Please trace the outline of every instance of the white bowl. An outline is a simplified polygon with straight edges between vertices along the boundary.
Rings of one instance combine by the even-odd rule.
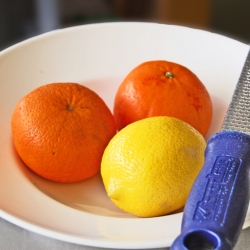
[[[248,45],[223,36],[204,31],[177,26],[146,23],[106,23],[100,24],[80,26],[51,32],[28,40],[0,52],[0,104],[1,108],[0,125],[0,216],[13,223],[29,230],[54,238],[75,243],[100,247],[117,248],[139,248],[144,249],[170,246],[173,241],[180,231],[182,213],[147,219],[136,218],[120,210],[111,203],[104,190],[100,174],[84,182],[72,184],[59,184],[42,179],[29,170],[20,160],[13,149],[10,126],[11,117],[14,107],[23,96],[38,86],[52,82],[75,82],[80,83],[96,91],[105,101],[112,111],[114,96],[119,84],[128,72],[133,68],[144,61],[161,59],[176,62],[189,68],[198,76],[207,88],[212,98],[214,113],[212,124],[207,137],[220,130],[225,113],[248,52]],[[244,227],[249,226],[250,216],[248,211]]]

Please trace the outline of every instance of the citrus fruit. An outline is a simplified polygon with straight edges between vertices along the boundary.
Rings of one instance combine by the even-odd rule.
[[[176,118],[164,117],[154,117],[142,119],[127,126],[116,134],[111,140],[104,152],[101,165],[101,173],[106,191],[111,200],[120,208],[127,212],[140,217],[151,217],[164,215],[176,211],[184,206],[192,185],[202,166],[204,161],[204,152],[206,145],[204,138],[201,134],[190,125]]]
[[[14,145],[20,157],[28,167],[39,175],[52,181],[65,182],[74,182],[86,179],[97,173],[100,169],[100,165],[103,152],[109,141],[116,134],[116,127],[113,115],[104,102],[95,92],[81,85],[74,83],[50,83],[37,88],[22,98],[19,102],[14,110],[12,117],[12,132]]]
[[[144,118],[155,116],[166,116],[175,117],[188,123],[200,132],[204,136],[207,132],[210,126],[212,118],[212,105],[209,93],[203,84],[194,73],[184,66],[171,62],[160,60],[162,61],[151,61],[145,62],[134,68],[125,78],[119,87],[115,97],[114,108],[114,114],[118,129],[119,130],[131,123]]]

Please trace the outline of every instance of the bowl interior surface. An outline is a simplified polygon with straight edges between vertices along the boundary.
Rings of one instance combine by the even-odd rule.
[[[226,37],[204,31],[178,26],[148,23],[106,23],[80,26],[52,32],[30,39],[0,52],[0,102],[1,106],[0,127],[0,180],[2,187],[0,191],[0,216],[20,226],[45,235],[71,242],[88,245],[115,248],[144,248],[169,246],[179,233],[182,216],[181,212],[157,218],[141,219],[128,214],[119,209],[109,200],[104,189],[100,174],[83,182],[68,184],[54,183],[41,178],[28,169],[18,157],[13,147],[10,128],[11,116],[15,106],[20,99],[35,88],[44,84],[54,82],[74,82],[82,84],[97,92],[112,111],[114,98],[117,88],[127,73],[140,63],[151,60],[165,60],[174,62],[184,65],[195,73],[205,85],[211,95],[213,106],[213,118],[211,126],[206,138],[219,131],[225,114],[246,57],[248,50],[247,45]]]

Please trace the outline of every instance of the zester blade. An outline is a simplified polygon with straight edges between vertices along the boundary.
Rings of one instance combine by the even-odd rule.
[[[249,51],[245,64],[237,85],[234,91],[234,93],[226,114],[224,121],[223,120],[222,130],[233,130],[246,133],[246,134],[250,134],[250,51]]]

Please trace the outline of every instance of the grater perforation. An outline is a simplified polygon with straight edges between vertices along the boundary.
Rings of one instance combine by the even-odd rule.
[[[250,52],[249,50],[243,69],[238,82],[235,89],[234,93],[223,122],[222,129],[220,130],[233,130],[246,133],[246,134],[250,134]]]

